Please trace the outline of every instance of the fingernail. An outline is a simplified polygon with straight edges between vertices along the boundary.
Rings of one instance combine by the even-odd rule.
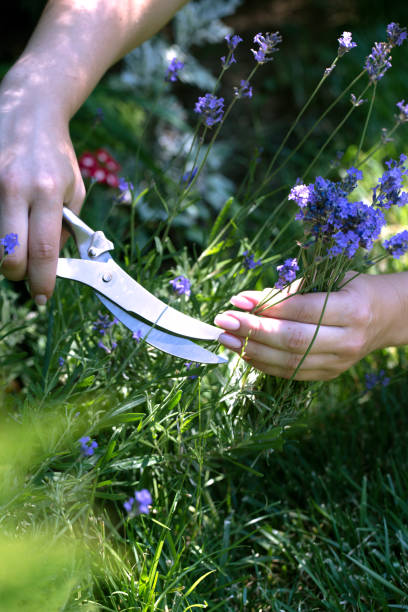
[[[215,317],[214,322],[218,326],[230,331],[236,331],[240,328],[240,323],[238,319],[234,317],[230,316],[226,314],[220,314]]]
[[[251,309],[254,307],[254,303],[250,300],[249,299],[238,295],[236,296],[231,297],[230,302],[231,303],[238,308],[245,309]]]
[[[240,349],[242,346],[242,340],[232,335],[227,333],[224,333],[219,336],[218,341],[226,347],[232,349]]]
[[[40,294],[41,295],[36,295],[34,298],[35,303],[40,306],[42,306],[46,305],[47,301],[47,296]]]

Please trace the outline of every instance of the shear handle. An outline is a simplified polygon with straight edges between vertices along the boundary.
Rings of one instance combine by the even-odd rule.
[[[107,239],[101,231],[94,231],[88,226],[71,210],[63,206],[63,220],[74,239],[82,259],[88,259],[95,260],[96,258],[100,259],[102,255],[113,249],[114,247],[113,243]],[[106,256],[101,259],[107,260]]]

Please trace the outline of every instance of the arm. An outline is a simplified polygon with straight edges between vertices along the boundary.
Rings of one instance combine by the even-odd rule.
[[[55,282],[55,273],[60,243],[62,210],[64,203],[79,213],[84,197],[84,188],[69,135],[68,122],[85,100],[108,68],[133,48],[146,40],[165,24],[187,0],[131,0],[116,2],[109,0],[50,0],[24,52],[3,80],[0,87],[0,237],[11,232],[18,233],[20,246],[13,255],[7,257],[2,271],[10,280],[18,280],[28,276],[32,293],[38,303],[45,303],[52,293]]]
[[[391,274],[375,275],[362,274],[350,282],[340,291],[330,294],[321,326],[309,353],[295,376],[296,380],[328,380],[336,377],[375,349],[408,344],[408,272]],[[231,299],[232,304],[242,311],[228,311],[216,317],[215,323],[227,331],[220,338],[220,342],[240,354],[246,338],[249,338],[243,357],[254,367],[268,374],[290,379],[313,338],[323,307],[326,293],[314,293],[294,296],[263,311],[263,317],[250,313],[262,299],[264,292],[246,291]]]

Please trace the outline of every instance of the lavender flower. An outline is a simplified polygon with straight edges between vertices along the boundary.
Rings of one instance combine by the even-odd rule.
[[[150,493],[147,489],[143,489],[139,491],[135,491],[135,500],[139,505],[138,512],[144,514],[149,514],[149,506],[152,502],[152,498]]]
[[[250,86],[249,82],[245,80],[241,80],[240,83],[240,87],[234,87],[234,95],[239,98],[245,97],[252,98],[253,94],[253,90],[252,86]]]
[[[228,35],[224,37],[227,42],[228,46],[230,52],[229,52],[228,56],[221,57],[221,62],[224,68],[228,68],[232,64],[237,62],[234,55],[234,51],[238,45],[243,40],[240,36],[236,35]]]
[[[134,501],[134,497],[130,497],[126,502],[124,502],[123,506],[128,513],[130,513],[132,510],[133,505],[135,500]]]
[[[88,436],[84,436],[79,440],[81,447],[81,451],[84,457],[85,456],[91,456],[94,454],[95,450],[98,446],[97,442],[93,440]]]
[[[132,512],[135,502],[138,506],[136,509],[136,513],[141,514],[149,514],[149,506],[152,502],[152,497],[150,493],[147,489],[143,489],[139,491],[135,491],[134,496],[129,498],[123,505],[125,509],[128,513]]]
[[[296,273],[299,269],[298,263],[296,258],[292,259],[286,259],[282,265],[277,266],[278,276],[278,280],[275,284],[275,288],[280,290],[284,288],[288,284],[296,279]]]
[[[356,98],[355,94],[353,93],[351,93],[350,98],[351,102],[354,107],[357,107],[361,105],[365,102],[365,100],[361,98]]]
[[[353,48],[357,46],[357,44],[356,43],[352,41],[352,33],[350,32],[345,31],[342,35],[338,40],[339,44],[338,52],[338,56],[341,57],[346,53],[350,51]]]
[[[393,205],[400,207],[408,203],[408,193],[401,191],[403,183],[403,176],[408,174],[408,170],[405,164],[408,156],[401,154],[398,161],[392,159],[386,162],[387,169],[380,178],[378,183],[373,189],[373,204],[383,209],[388,209]]]
[[[102,340],[101,339],[98,343],[98,347],[102,349],[108,354],[112,353],[111,352],[111,349],[110,349],[104,344]]]
[[[407,38],[407,33],[406,28],[400,28],[398,23],[391,22],[387,27],[387,33],[388,41],[391,46],[401,46]]]
[[[253,254],[248,255],[248,251],[244,251],[243,255],[245,256],[244,259],[244,265],[247,270],[251,270],[254,269],[259,266],[262,266],[262,262],[259,258],[256,262]]]
[[[3,245],[5,255],[9,255],[14,253],[16,247],[20,246],[20,245],[18,241],[18,234],[14,233],[10,233],[5,235],[5,237],[0,239],[0,244]]]
[[[224,114],[224,98],[218,98],[212,94],[208,93],[203,97],[199,97],[198,102],[196,103],[194,111],[202,116],[207,126],[207,127],[211,127],[215,124],[221,122]]]
[[[102,315],[98,312],[98,316],[99,318],[93,324],[92,329],[99,332],[102,336],[105,335],[107,329],[111,328],[113,325],[117,324],[117,320],[115,319],[111,320],[111,318],[107,315]]]
[[[182,62],[178,61],[176,57],[174,57],[171,61],[167,69],[166,73],[165,80],[169,82],[176,82],[178,79],[178,73],[183,69],[185,64]]]
[[[229,47],[230,51],[234,51],[240,42],[244,41],[243,40],[239,35],[226,35],[225,38]]]
[[[140,329],[137,330],[132,333],[132,337],[138,344],[141,341],[142,337],[142,333]]]
[[[233,53],[229,54],[231,55],[226,56],[222,56],[220,59],[222,65],[224,69],[226,69],[230,67],[233,63],[236,63],[236,59]]]
[[[408,230],[405,230],[393,236],[389,240],[385,240],[383,244],[384,248],[396,259],[398,259],[407,252],[408,248]]]
[[[401,122],[407,122],[408,120],[408,102],[406,105],[404,100],[401,101],[396,104],[396,105],[400,112],[398,116],[398,121]]]
[[[384,42],[379,43],[375,43],[370,55],[366,59],[364,67],[368,74],[370,79],[372,82],[379,81],[384,75],[387,70],[392,66],[391,62],[390,45]]]
[[[197,363],[193,364],[195,363],[191,361],[187,361],[186,363],[185,361],[185,368],[188,370],[193,366],[195,365],[196,367],[200,364]],[[190,375],[189,378],[191,380],[197,379],[199,377],[196,375]]]
[[[189,280],[181,275],[168,282],[172,285],[173,290],[179,295],[186,295],[186,297],[190,297],[191,291],[191,284]]]
[[[258,49],[256,50],[250,49],[254,55],[254,59],[260,64],[262,64],[272,60],[274,58],[267,56],[278,51],[277,45],[282,42],[282,38],[278,31],[274,33],[267,33],[263,35],[259,32],[253,39],[256,44],[258,44]]]
[[[291,190],[289,197],[297,202],[300,208],[296,218],[304,222],[307,227],[307,233],[312,235],[315,240],[319,239],[328,246],[327,254],[331,257],[345,253],[350,259],[360,247],[371,248],[374,240],[378,237],[385,222],[382,211],[366,205],[362,202],[349,202],[348,196],[356,187],[358,180],[362,180],[362,172],[352,167],[347,170],[346,176],[343,181],[333,182],[322,177],[317,177],[314,184],[306,185],[297,185]]]
[[[63,366],[65,362],[64,358],[60,356],[58,359],[58,363],[59,367],[62,367]]]
[[[132,191],[134,188],[133,184],[129,181],[126,180],[122,177],[120,177],[119,180],[118,187],[121,192],[123,192]]]
[[[188,186],[191,184],[195,177],[198,171],[198,170],[197,166],[190,171],[187,172],[182,176],[181,181],[183,183],[187,183],[187,187]]]
[[[312,186],[308,185],[300,184],[296,184],[291,190],[288,197],[289,200],[293,200],[297,203],[300,208],[306,207],[311,200],[312,194],[313,194],[313,190]]]
[[[382,368],[380,371],[367,373],[365,376],[365,380],[366,390],[372,390],[375,386],[380,385],[385,387],[389,384],[390,378],[386,376],[384,371]]]

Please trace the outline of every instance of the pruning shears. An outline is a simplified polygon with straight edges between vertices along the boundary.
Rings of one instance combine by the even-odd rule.
[[[107,239],[102,231],[94,231],[69,209],[63,207],[63,221],[75,240],[81,258],[58,258],[57,276],[83,283],[94,289],[96,296],[115,318],[146,342],[162,351],[192,362],[212,364],[225,363],[226,359],[202,347],[187,338],[217,341],[222,330],[183,313],[162,302],[125,272],[111,257],[110,251],[114,249],[113,243]]]

